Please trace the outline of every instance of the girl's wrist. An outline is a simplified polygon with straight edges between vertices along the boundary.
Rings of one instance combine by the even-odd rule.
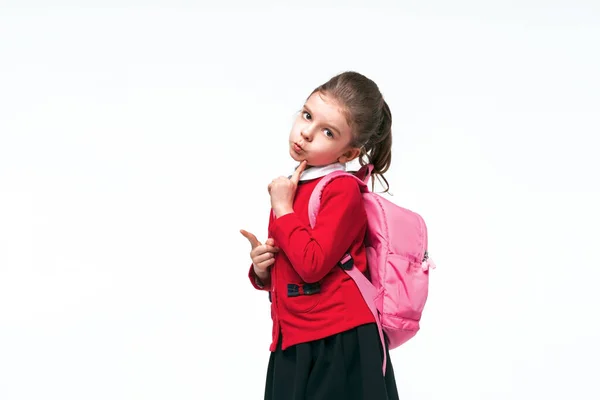
[[[287,214],[293,213],[294,211],[292,207],[286,206],[288,207],[277,207],[273,208],[274,213],[277,219],[278,218]]]
[[[254,273],[256,277],[260,280],[263,285],[268,282],[268,281],[270,277],[270,271],[268,270],[262,271],[258,269],[254,266]]]
[[[255,275],[257,275],[259,278],[264,279],[268,278],[270,275],[270,271],[267,269],[263,270],[256,267],[257,266],[253,264],[253,267]]]

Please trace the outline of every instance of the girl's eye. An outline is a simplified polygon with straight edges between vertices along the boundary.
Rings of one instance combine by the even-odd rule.
[[[309,112],[305,111],[303,111],[302,114],[303,117],[308,120],[311,120],[312,118]],[[328,129],[325,129],[325,135],[330,138],[334,138],[334,136],[333,132]]]

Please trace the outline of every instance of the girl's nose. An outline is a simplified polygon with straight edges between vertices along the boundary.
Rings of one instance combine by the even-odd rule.
[[[312,139],[312,130],[310,126],[308,126],[301,130],[301,135],[305,141],[310,142]]]

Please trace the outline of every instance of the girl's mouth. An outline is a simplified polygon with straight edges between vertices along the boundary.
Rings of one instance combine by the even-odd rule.
[[[294,143],[293,146],[293,148],[295,152],[299,153],[303,151],[302,146],[301,148],[298,144]]]

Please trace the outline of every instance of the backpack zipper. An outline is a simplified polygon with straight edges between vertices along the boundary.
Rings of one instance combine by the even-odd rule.
[[[426,262],[429,256],[427,246],[428,248],[428,240],[426,226],[424,221],[420,214],[415,213],[415,214],[420,222],[420,226],[423,236],[423,241],[422,245],[423,257],[422,264]]]
[[[425,250],[424,257],[421,265],[423,270],[425,271],[431,269],[435,269],[436,267],[435,263],[434,262],[429,260],[429,255],[427,250]]]

